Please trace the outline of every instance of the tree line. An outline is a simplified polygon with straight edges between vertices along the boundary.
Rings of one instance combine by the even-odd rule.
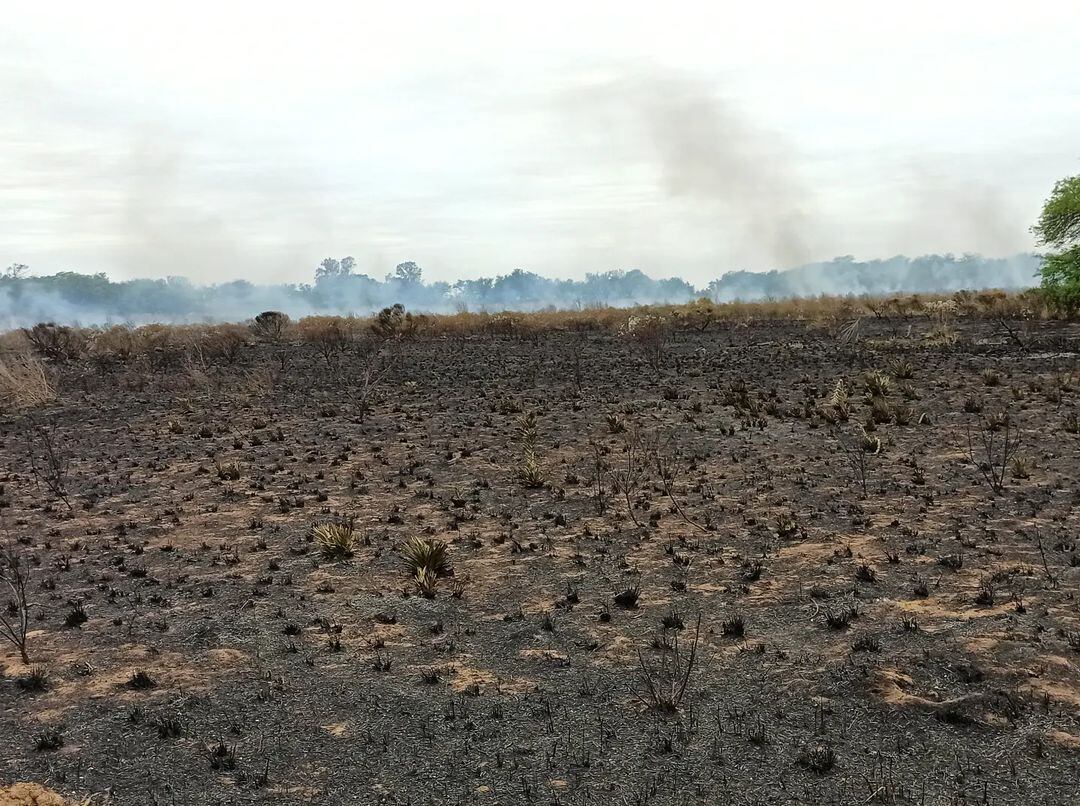
[[[717,302],[780,299],[820,295],[884,295],[896,293],[946,293],[963,289],[1026,288],[1036,284],[1043,259],[1031,253],[1006,258],[946,254],[859,261],[847,255],[785,271],[760,272],[732,271],[699,288],[679,277],[655,279],[638,270],[587,273],[583,279],[552,279],[520,268],[504,275],[447,282],[425,280],[423,269],[414,262],[403,262],[381,279],[362,273],[352,257],[324,259],[315,269],[312,283],[264,285],[241,280],[202,286],[182,277],[158,279],[111,280],[105,273],[89,274],[67,271],[45,276],[32,276],[24,264],[13,264],[0,277],[0,327],[11,328],[48,320],[73,324],[163,321],[183,322],[244,320],[261,310],[282,310],[294,316],[321,314],[369,314],[399,302],[418,312],[447,313],[462,311],[525,311],[685,303],[705,296]]]

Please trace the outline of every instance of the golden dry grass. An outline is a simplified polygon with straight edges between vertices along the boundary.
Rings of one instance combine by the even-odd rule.
[[[42,363],[36,358],[28,353],[0,356],[0,411],[15,411],[46,404],[55,398],[55,393],[46,375]]]
[[[741,327],[756,322],[802,322],[841,336],[863,318],[882,318],[929,324],[937,334],[951,332],[950,322],[965,319],[1049,320],[1056,314],[1037,290],[1018,293],[990,290],[977,292],[963,291],[950,294],[896,295],[888,297],[851,297],[821,296],[781,300],[717,302],[704,298],[686,304],[641,306],[630,308],[598,307],[575,310],[546,310],[531,312],[469,312],[409,315],[408,324],[394,339],[459,338],[505,335],[534,339],[550,332],[585,331],[618,332],[632,319],[655,318],[673,329],[706,330],[714,326]],[[117,326],[76,330],[90,358],[122,363],[144,355],[160,361],[184,357],[199,363],[231,359],[257,337],[249,324],[230,323],[222,324],[150,324],[137,327]],[[315,345],[329,357],[358,342],[378,338],[373,329],[378,317],[317,315],[286,324],[281,339]],[[0,356],[27,353],[30,346],[20,331],[0,334]]]
[[[36,784],[23,782],[15,784],[0,790],[0,806],[74,806],[73,802],[66,799],[54,792]]]

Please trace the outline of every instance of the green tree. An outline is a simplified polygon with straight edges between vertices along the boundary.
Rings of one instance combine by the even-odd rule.
[[[1070,317],[1080,309],[1080,174],[1057,182],[1050,196],[1045,203],[1038,221],[1032,229],[1040,245],[1047,246],[1054,250],[1045,255],[1043,264],[1040,270],[1042,290],[1053,303]]]
[[[356,264],[355,258],[348,256],[339,260],[329,257],[322,261],[315,271],[315,279],[317,284],[323,281],[338,279],[351,276]]]
[[[419,284],[422,280],[422,270],[414,261],[406,261],[397,265],[392,275],[387,276],[389,280],[396,280],[404,284],[412,285]]]

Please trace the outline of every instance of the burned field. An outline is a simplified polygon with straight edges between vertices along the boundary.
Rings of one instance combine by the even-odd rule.
[[[960,321],[949,339],[924,339],[929,322],[879,318],[840,332],[788,320],[678,328],[641,321],[627,333],[582,329],[367,338],[325,349],[284,332],[215,357],[161,348],[108,361],[70,360],[45,367],[59,399],[2,418],[0,448],[5,618],[17,635],[25,601],[27,664],[15,639],[0,645],[0,782],[37,781],[79,802],[127,804],[301,803],[474,804],[1070,804],[1080,790],[1080,394],[1075,331],[1061,324],[1032,325],[1021,340],[989,321]]]

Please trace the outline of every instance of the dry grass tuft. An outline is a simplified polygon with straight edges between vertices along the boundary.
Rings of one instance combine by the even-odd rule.
[[[42,363],[37,358],[25,353],[0,357],[0,411],[15,411],[35,406],[43,405],[55,399],[56,395],[45,373]]]
[[[14,784],[0,790],[0,806],[76,806],[75,802],[66,799],[57,793],[34,783],[23,782]],[[89,801],[83,801],[80,803],[89,803]]]

